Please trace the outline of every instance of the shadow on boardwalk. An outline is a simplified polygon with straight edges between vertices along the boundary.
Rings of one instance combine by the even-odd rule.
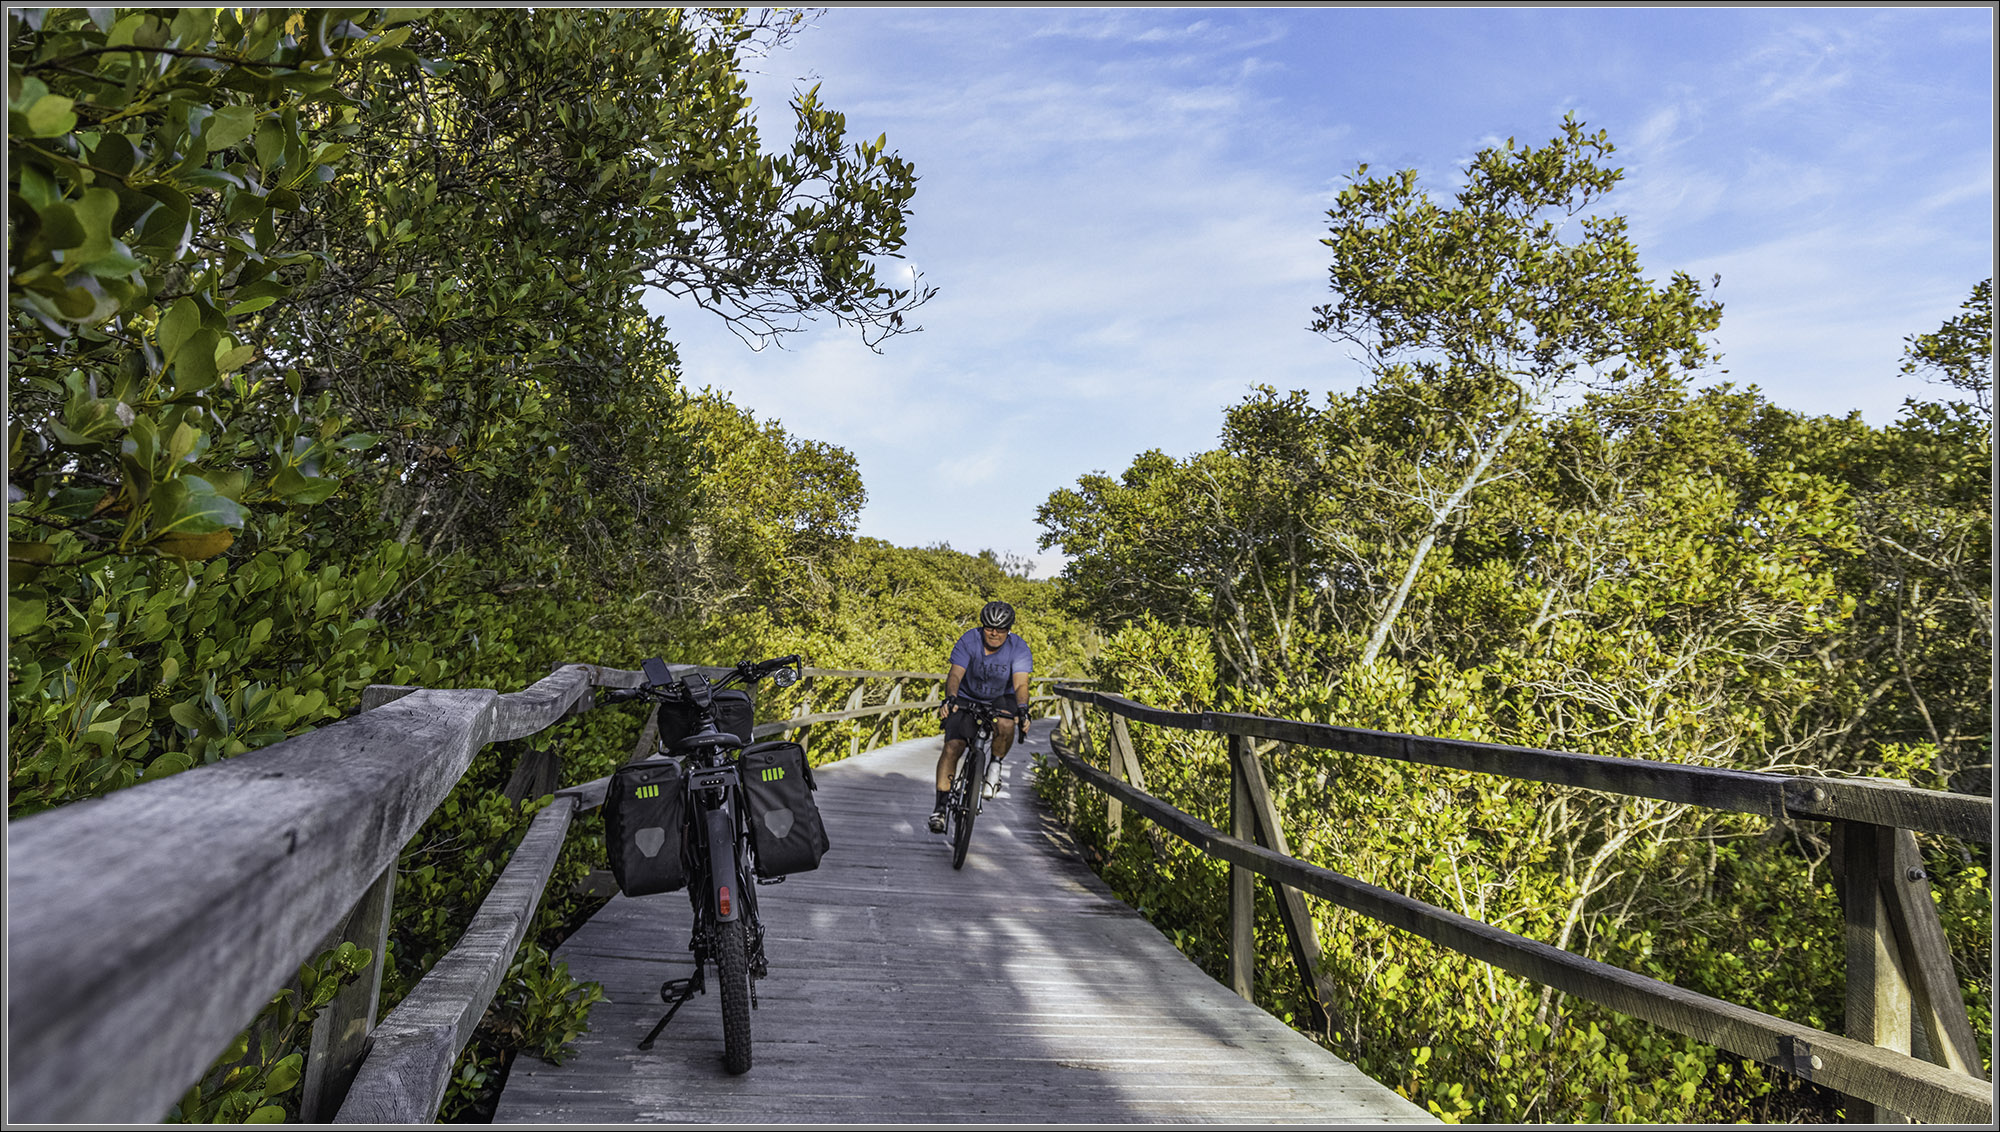
[[[963,871],[951,870],[947,841],[924,830],[938,739],[912,740],[817,770],[832,849],[818,870],[759,890],[771,975],[757,984],[753,1069],[735,1078],[722,1071],[720,1007],[712,994],[689,1001],[648,1052],[635,1047],[663,1012],[659,984],[690,972],[688,899],[681,893],[613,901],[558,951],[576,978],[601,982],[606,992],[572,1058],[557,1068],[526,1056],[515,1062],[495,1122],[941,1123],[1431,1123],[1429,1115],[1210,979],[1099,881],[1049,828],[1027,785],[1029,751],[1044,750],[1048,723],[1036,724],[1037,737],[1007,760],[1008,790],[985,806]]]

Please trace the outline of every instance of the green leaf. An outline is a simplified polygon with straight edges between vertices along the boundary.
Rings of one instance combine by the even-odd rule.
[[[259,168],[267,174],[281,167],[286,149],[286,137],[282,126],[276,119],[267,119],[257,127],[255,143],[256,161]]]
[[[65,257],[64,270],[87,265],[112,252],[113,238],[112,225],[118,209],[117,193],[108,188],[94,187],[87,190],[74,206],[77,218],[84,231],[84,239],[73,252]]]
[[[192,756],[183,751],[173,751],[155,758],[147,765],[144,776],[149,781],[168,776],[190,768],[195,764]],[[174,709],[184,705],[175,704]]]
[[[9,593],[8,598],[8,638],[26,635],[41,627],[46,621],[47,602],[42,600],[22,600]]]
[[[278,300],[276,296],[266,295],[237,302],[226,309],[225,314],[232,316],[253,313],[269,306]]]
[[[45,94],[26,107],[24,121],[28,136],[37,138],[62,136],[73,130],[76,124],[73,99],[51,94]]]
[[[152,495],[154,531],[161,533],[203,534],[228,528],[241,529],[244,514],[239,504],[217,492],[206,479],[195,475],[183,475],[155,486]]]
[[[219,108],[209,120],[204,131],[204,141],[211,152],[232,147],[250,135],[258,127],[257,114],[253,107],[241,105],[231,105]]]
[[[296,467],[288,465],[280,470],[273,483],[273,490],[288,501],[299,505],[311,505],[324,501],[338,489],[339,481],[332,478],[312,476],[301,473]]]
[[[174,363],[174,393],[178,396],[207,389],[220,379],[216,364],[216,352],[221,336],[213,329],[203,328],[196,331],[190,336]]]
[[[283,1107],[278,1105],[268,1105],[257,1108],[244,1119],[243,1123],[284,1123],[285,1111]]]
[[[264,1086],[264,1096],[275,1097],[281,1095],[297,1085],[302,1075],[301,1069],[303,1060],[303,1054],[293,1053],[280,1061],[271,1069]]]
[[[85,242],[88,237],[87,231],[70,202],[57,201],[37,209],[37,217],[42,227],[36,239],[46,248],[52,250],[62,250],[76,247]]]
[[[163,362],[171,363],[191,336],[200,328],[200,311],[192,298],[184,297],[175,301],[167,313],[160,319],[155,335],[155,340],[161,351]]]

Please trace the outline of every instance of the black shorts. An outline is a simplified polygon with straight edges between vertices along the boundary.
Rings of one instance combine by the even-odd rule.
[[[947,741],[956,739],[971,744],[976,731],[975,713],[961,706],[957,706],[946,718],[944,734]],[[1018,709],[1012,693],[1006,693],[988,703],[997,711],[1014,712]]]

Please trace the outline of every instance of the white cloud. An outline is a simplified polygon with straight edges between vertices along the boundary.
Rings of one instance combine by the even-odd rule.
[[[1895,373],[1903,334],[1933,328],[1991,268],[1991,100],[1886,58],[1897,33],[1838,12],[1731,15],[1690,10],[1650,14],[1655,26],[1725,29],[1666,49],[1651,37],[1618,34],[1615,12],[1594,28],[1552,13],[1485,16],[1348,11],[1255,12],[850,9],[829,14],[771,74],[819,70],[823,99],[868,138],[881,131],[920,171],[909,253],[941,294],[918,314],[926,329],[872,353],[825,322],[781,353],[754,356],[710,325],[677,314],[690,381],[715,383],[794,432],[854,450],[871,494],[861,530],[894,541],[1035,554],[1034,505],[1087,471],[1121,472],[1136,453],[1157,446],[1179,457],[1214,445],[1222,411],[1255,383],[1320,391],[1353,387],[1359,370],[1342,348],[1303,329],[1325,295],[1324,214],[1357,161],[1417,169],[1432,190],[1448,186],[1480,138],[1545,143],[1566,108],[1611,131],[1628,176],[1610,204],[1626,216],[1649,274],[1722,272],[1728,380],[1760,384],[1777,403],[1819,413],[1858,407],[1885,423],[1912,388]],[[1480,35],[1438,36],[1475,18],[1519,28],[1520,42],[1539,42],[1559,23],[1570,46],[1553,57],[1615,61],[1570,72],[1497,51]],[[1977,120],[1970,144],[1939,141],[1955,119]],[[754,89],[768,105],[788,88],[768,77]]]

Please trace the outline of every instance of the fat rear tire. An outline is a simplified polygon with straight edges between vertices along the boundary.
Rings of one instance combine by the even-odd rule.
[[[745,923],[741,919],[717,924],[717,963],[724,1028],[724,1066],[730,1074],[742,1074],[752,1065],[751,1012]]]

